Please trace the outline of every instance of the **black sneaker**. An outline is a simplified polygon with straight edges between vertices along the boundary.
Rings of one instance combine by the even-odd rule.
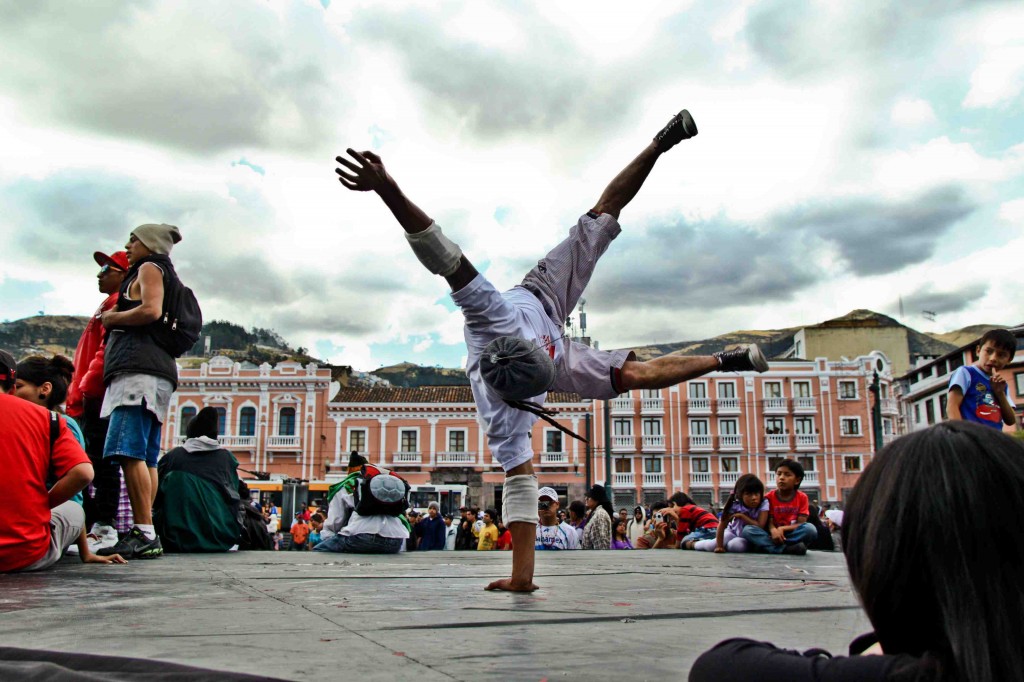
[[[785,545],[782,552],[783,554],[796,555],[805,555],[807,552],[807,548],[805,544],[801,542]]]
[[[768,364],[756,343],[728,351],[717,352],[712,355],[720,361],[719,371],[755,371],[761,373],[768,370]]]
[[[683,140],[696,136],[698,131],[693,118],[687,110],[683,109],[669,121],[669,122],[654,138],[659,151],[665,152]]]
[[[163,552],[159,537],[149,540],[138,527],[133,527],[129,533],[114,546],[98,550],[96,554],[102,556],[109,556],[117,554],[128,560],[135,559],[148,559],[160,557]]]

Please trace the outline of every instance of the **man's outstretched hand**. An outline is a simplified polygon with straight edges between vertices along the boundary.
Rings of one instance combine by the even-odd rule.
[[[342,185],[353,191],[376,191],[388,185],[391,181],[379,156],[370,151],[357,152],[350,148],[345,151],[356,163],[340,156],[336,157],[336,161],[345,168],[336,168],[336,172]]]

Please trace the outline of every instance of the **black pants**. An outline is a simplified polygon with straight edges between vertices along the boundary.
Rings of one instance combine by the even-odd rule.
[[[113,527],[117,515],[120,490],[120,468],[116,459],[104,460],[103,453],[109,421],[95,416],[83,415],[77,419],[82,429],[86,442],[86,450],[94,469],[94,478],[93,482],[94,494],[90,497],[87,487],[83,492],[86,517],[86,528],[90,529],[93,523],[105,524]]]

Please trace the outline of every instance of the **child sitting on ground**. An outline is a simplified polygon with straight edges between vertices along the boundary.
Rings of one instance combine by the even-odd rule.
[[[626,528],[627,522],[620,520],[613,526],[613,537],[611,545],[611,549],[616,550],[624,550],[633,549],[632,545],[627,534]]]
[[[670,508],[663,513],[674,517],[677,523],[676,533],[682,536],[679,545],[680,549],[693,549],[696,542],[703,540],[712,540],[716,537],[719,521],[717,517],[709,511],[695,504],[689,496],[681,492],[677,492],[668,499]]]
[[[676,521],[670,516],[666,516],[665,511],[670,508],[668,501],[662,500],[652,505],[651,519],[644,533],[636,542],[633,549],[671,549],[678,546],[678,537],[676,533]]]
[[[798,489],[805,473],[800,463],[792,459],[784,459],[776,467],[776,489],[768,493],[766,497],[770,505],[769,525],[767,529],[748,524],[742,531],[742,537],[752,545],[755,551],[804,555],[807,550],[807,546],[817,538],[817,532],[814,526],[808,522],[809,510],[809,501],[807,495]]]
[[[764,495],[764,485],[755,474],[745,474],[738,479],[733,490],[725,504],[723,514],[714,540],[702,540],[695,543],[694,549],[701,551],[713,551],[717,553],[732,552],[740,553],[748,551],[748,541],[742,537],[743,528],[751,524],[764,529],[768,521],[770,504]]]
[[[311,529],[308,540],[308,545],[310,549],[314,548],[321,540],[321,532],[323,525],[324,517],[318,512],[311,515]]]

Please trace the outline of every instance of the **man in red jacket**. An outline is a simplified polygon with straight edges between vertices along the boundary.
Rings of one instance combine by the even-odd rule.
[[[89,542],[92,551],[114,546],[118,540],[115,522],[123,486],[118,465],[113,460],[103,460],[103,451],[109,420],[99,417],[105,389],[103,374],[105,343],[105,330],[100,321],[102,312],[115,309],[120,287],[129,267],[126,251],[119,251],[109,255],[96,251],[92,257],[102,267],[97,275],[99,292],[107,295],[88,323],[78,343],[75,354],[75,370],[69,387],[66,412],[80,423],[86,442],[86,449],[95,471],[92,496],[85,490],[86,527],[91,528]]]

